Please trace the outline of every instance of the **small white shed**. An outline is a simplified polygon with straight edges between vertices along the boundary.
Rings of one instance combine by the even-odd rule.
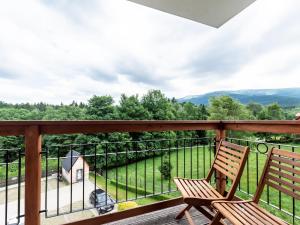
[[[74,183],[79,182],[84,180],[82,179],[88,179],[89,175],[89,165],[77,151],[72,150],[68,152],[68,153],[62,162],[62,177],[69,183]]]

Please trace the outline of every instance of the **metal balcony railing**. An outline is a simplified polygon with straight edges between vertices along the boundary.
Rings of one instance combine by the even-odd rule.
[[[196,178],[205,177],[214,155],[215,143],[226,136],[226,131],[264,132],[296,134],[300,134],[300,121],[294,121],[23,121],[2,121],[0,125],[0,136],[25,136],[24,149],[2,149],[0,153],[1,173],[0,172],[3,197],[3,224],[7,224],[11,216],[10,212],[10,188],[13,184],[16,190],[15,211],[16,224],[23,218],[26,224],[39,225],[44,212],[47,218],[55,216],[88,209],[96,206],[89,203],[90,192],[100,187],[110,195],[105,197],[105,205],[109,206],[108,196],[118,203],[145,198],[156,198],[163,201],[127,212],[124,212],[110,216],[101,216],[93,219],[95,225],[179,204],[181,203],[180,198],[176,198],[176,189],[172,182],[172,177],[177,176]],[[108,142],[44,146],[42,140],[42,136],[47,135],[74,134],[89,134],[123,132],[136,132],[197,131],[206,130],[214,131],[216,135],[212,137],[200,138],[194,136],[158,139],[154,140],[137,140],[124,143],[118,142]],[[264,154],[272,145],[291,151],[299,151],[298,145],[288,146],[266,143],[258,141],[227,138],[230,141],[240,144],[250,146],[252,151],[249,158],[236,197],[247,198],[254,194],[264,160]],[[287,199],[279,192],[275,193],[268,187],[262,201],[266,208],[293,224],[299,223],[299,212],[295,199]],[[72,159],[79,156],[89,164],[84,164],[81,173],[82,183],[65,185],[60,181],[63,171],[62,162],[70,160],[72,165]],[[170,175],[166,180],[157,168],[164,165],[165,157],[173,167]],[[215,185],[218,190],[226,186],[226,181],[217,180]],[[94,224],[88,220],[77,224]],[[94,187],[86,185],[91,180]],[[15,161],[11,161],[11,154],[14,154]],[[80,204],[75,204],[76,199],[80,199]],[[76,150],[79,155],[73,155]],[[62,205],[69,205],[62,209]],[[85,173],[88,168],[89,174]],[[172,197],[176,199],[167,200]],[[56,203],[54,208],[52,202]],[[68,151],[72,155],[67,155]],[[81,189],[77,189],[80,184]]]

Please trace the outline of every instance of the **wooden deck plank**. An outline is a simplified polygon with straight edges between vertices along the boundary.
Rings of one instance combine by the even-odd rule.
[[[183,204],[181,205],[170,208],[165,209],[151,213],[146,214],[130,218],[107,224],[108,225],[151,225],[155,224],[166,225],[188,225],[187,219],[184,217],[180,220],[175,220],[176,215],[184,208],[187,206]],[[206,218],[199,212],[193,208],[190,211],[191,216],[196,225],[202,225],[206,224],[210,221]]]

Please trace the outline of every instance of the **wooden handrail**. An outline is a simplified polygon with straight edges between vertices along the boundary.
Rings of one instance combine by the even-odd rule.
[[[75,134],[80,133],[84,134],[93,133],[100,133],[123,132],[137,132],[154,131],[187,130],[211,130],[218,129],[219,121],[129,121],[123,120],[125,121],[0,121],[0,136],[11,136],[24,135],[27,126],[38,126],[40,130],[41,134]]]
[[[300,134],[300,121],[288,120],[279,121],[277,120],[272,121],[268,120],[264,121],[196,121],[192,120],[154,121],[130,121],[125,121],[0,121],[0,136],[16,136],[25,134],[26,127],[31,126],[38,126],[41,134],[70,134],[83,133],[83,134],[94,133],[129,132],[159,131],[180,130],[215,130],[219,129],[226,130],[232,130],[256,132],[285,133],[296,134]]]

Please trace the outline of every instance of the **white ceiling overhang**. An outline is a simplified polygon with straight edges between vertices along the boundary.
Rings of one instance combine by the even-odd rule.
[[[168,13],[172,14],[192,20],[198,22],[217,28],[221,26],[233,17],[235,16],[255,1],[256,0],[128,0],[151,8],[152,8]]]

